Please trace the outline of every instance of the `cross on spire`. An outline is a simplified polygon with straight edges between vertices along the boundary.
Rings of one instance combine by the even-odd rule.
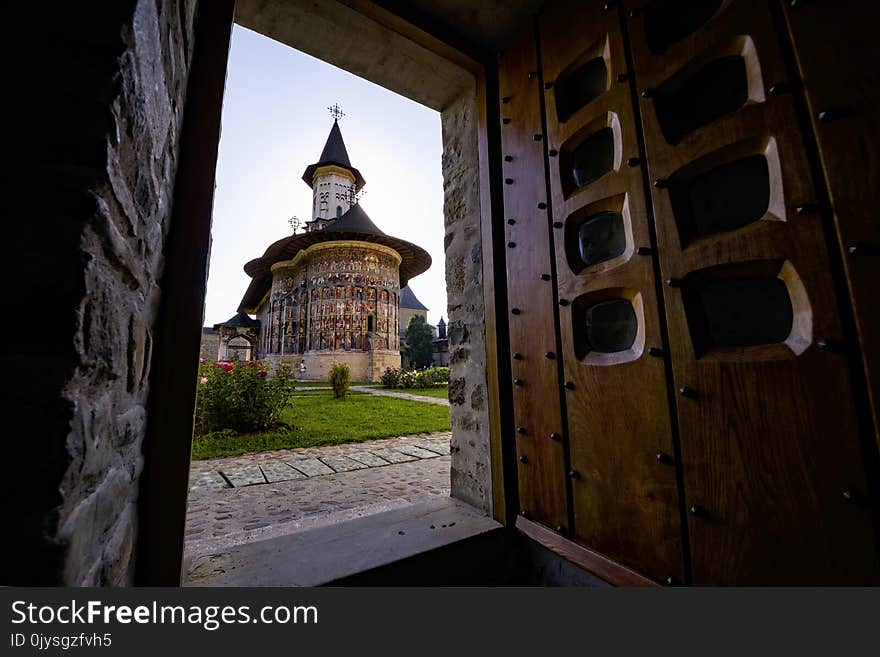
[[[366,190],[362,190],[358,191],[356,185],[353,184],[346,187],[346,193],[348,197],[349,205],[352,206],[358,203],[363,195],[366,194]]]
[[[345,115],[337,103],[335,103],[327,108],[330,112],[336,121],[337,120]]]

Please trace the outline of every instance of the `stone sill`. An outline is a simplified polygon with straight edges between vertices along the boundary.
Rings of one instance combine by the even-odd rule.
[[[501,528],[500,524],[469,505],[451,498],[442,498],[339,523],[232,547],[224,551],[197,556],[183,571],[192,573],[185,586],[317,586],[427,552],[447,545]]]

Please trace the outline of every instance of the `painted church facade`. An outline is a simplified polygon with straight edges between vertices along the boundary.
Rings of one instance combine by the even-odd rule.
[[[305,224],[305,232],[295,233],[270,245],[263,255],[247,263],[244,268],[251,280],[234,317],[213,327],[219,359],[242,355],[290,365],[297,371],[304,362],[308,380],[325,380],[332,362],[349,364],[352,380],[378,380],[387,367],[401,367],[401,342],[407,326],[401,322],[401,291],[407,305],[424,307],[406,287],[409,280],[430,268],[431,257],[422,247],[381,232],[357,201],[357,195],[366,182],[358,169],[352,166],[336,119],[318,162],[307,167],[302,178],[313,189],[312,219]],[[404,307],[403,318],[412,314]]]

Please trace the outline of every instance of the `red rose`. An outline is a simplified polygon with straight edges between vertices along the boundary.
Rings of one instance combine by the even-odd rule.
[[[262,377],[266,377],[268,373],[266,370],[260,370],[258,374]]]

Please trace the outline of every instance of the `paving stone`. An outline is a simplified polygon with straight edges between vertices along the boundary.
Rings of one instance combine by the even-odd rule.
[[[424,441],[416,444],[416,446],[436,453],[440,455],[450,455],[450,445],[448,441],[443,442],[429,441]]]
[[[380,450],[373,450],[372,453],[377,455],[386,460],[392,463],[401,463],[418,460],[415,456],[408,455],[391,449],[382,449]]]
[[[350,458],[358,461],[370,467],[379,467],[389,465],[388,461],[370,452],[363,451],[359,452],[354,452],[347,455]]]
[[[254,465],[237,468],[225,469],[222,472],[231,483],[236,487],[267,483],[259,466]]]
[[[309,477],[333,474],[335,471],[317,458],[310,458],[306,459],[289,461],[290,465],[294,467]]]
[[[197,476],[191,478],[190,485],[191,489],[202,488],[225,488],[229,487],[225,479],[215,470],[201,473]]]
[[[367,466],[359,462],[345,456],[325,456],[321,458],[324,463],[332,468],[337,472],[346,472],[366,468]]]
[[[271,483],[296,479],[303,479],[307,477],[304,474],[285,463],[280,461],[271,461],[260,465],[267,481]]]
[[[392,449],[405,454],[419,458],[433,458],[438,456],[437,453],[412,445],[404,445],[400,446],[396,446]]]

